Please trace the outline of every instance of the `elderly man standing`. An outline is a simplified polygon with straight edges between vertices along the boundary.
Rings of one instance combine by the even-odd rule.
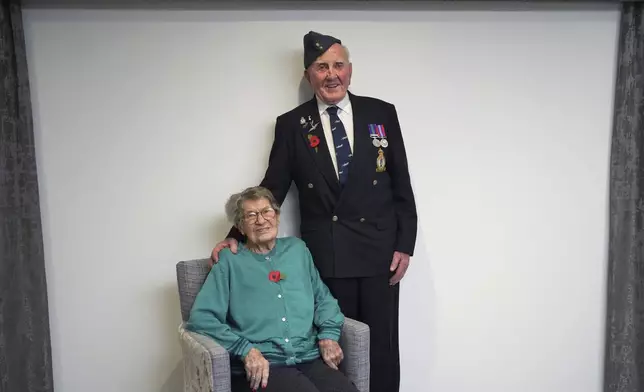
[[[371,328],[371,392],[394,392],[399,390],[400,374],[398,339],[398,317],[399,283],[407,269],[414,250],[417,231],[417,216],[403,139],[395,107],[391,104],[378,99],[354,95],[348,91],[352,74],[348,52],[339,39],[313,32],[304,35],[304,60],[305,76],[316,94],[311,100],[277,118],[274,139],[265,176],[261,184],[272,192],[281,205],[293,181],[298,187],[301,221],[301,236],[310,250],[321,277],[337,300],[344,315],[364,322]],[[217,263],[219,251],[228,247],[235,254],[238,242],[245,239],[234,227],[226,239],[214,247],[212,261]]]

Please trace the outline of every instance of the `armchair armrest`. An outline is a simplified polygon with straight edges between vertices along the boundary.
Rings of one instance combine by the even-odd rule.
[[[370,366],[370,330],[367,324],[345,317],[345,321],[339,343],[344,353],[344,360],[341,364],[340,368],[344,373],[356,386],[360,392],[369,392]]]
[[[181,346],[183,354],[184,370],[184,392],[230,392],[231,388],[230,358],[229,354],[226,350],[213,340],[206,336],[191,332],[185,329],[185,322],[179,326],[179,333]]]

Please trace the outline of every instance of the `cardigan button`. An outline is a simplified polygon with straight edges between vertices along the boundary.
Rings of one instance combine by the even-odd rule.
[[[338,218],[335,214],[332,218],[332,219],[334,222],[338,220]]]

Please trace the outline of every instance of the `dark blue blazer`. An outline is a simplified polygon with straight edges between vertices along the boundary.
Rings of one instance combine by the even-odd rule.
[[[276,120],[275,135],[265,176],[260,185],[269,189],[281,205],[293,181],[298,189],[301,222],[301,237],[309,248],[321,276],[327,278],[365,277],[389,273],[389,267],[395,250],[413,255],[417,231],[417,212],[411,184],[405,148],[395,106],[378,99],[349,94],[353,113],[354,142],[348,180],[343,188],[339,184],[329,152],[321,123],[315,98],[280,116]],[[386,136],[386,148],[374,146],[372,134],[376,125],[383,125]],[[241,234],[233,228],[228,236],[243,240]],[[311,146],[311,135],[320,139],[317,149]],[[379,149],[381,157],[378,167]]]

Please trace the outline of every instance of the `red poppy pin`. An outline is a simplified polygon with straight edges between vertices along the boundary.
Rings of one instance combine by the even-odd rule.
[[[308,136],[309,140],[310,146],[315,149],[316,153],[318,150],[318,148],[317,148],[320,142],[320,140],[318,136],[309,134]]]
[[[278,282],[285,279],[285,275],[281,274],[280,271],[271,271],[268,276],[270,281],[277,283]]]

